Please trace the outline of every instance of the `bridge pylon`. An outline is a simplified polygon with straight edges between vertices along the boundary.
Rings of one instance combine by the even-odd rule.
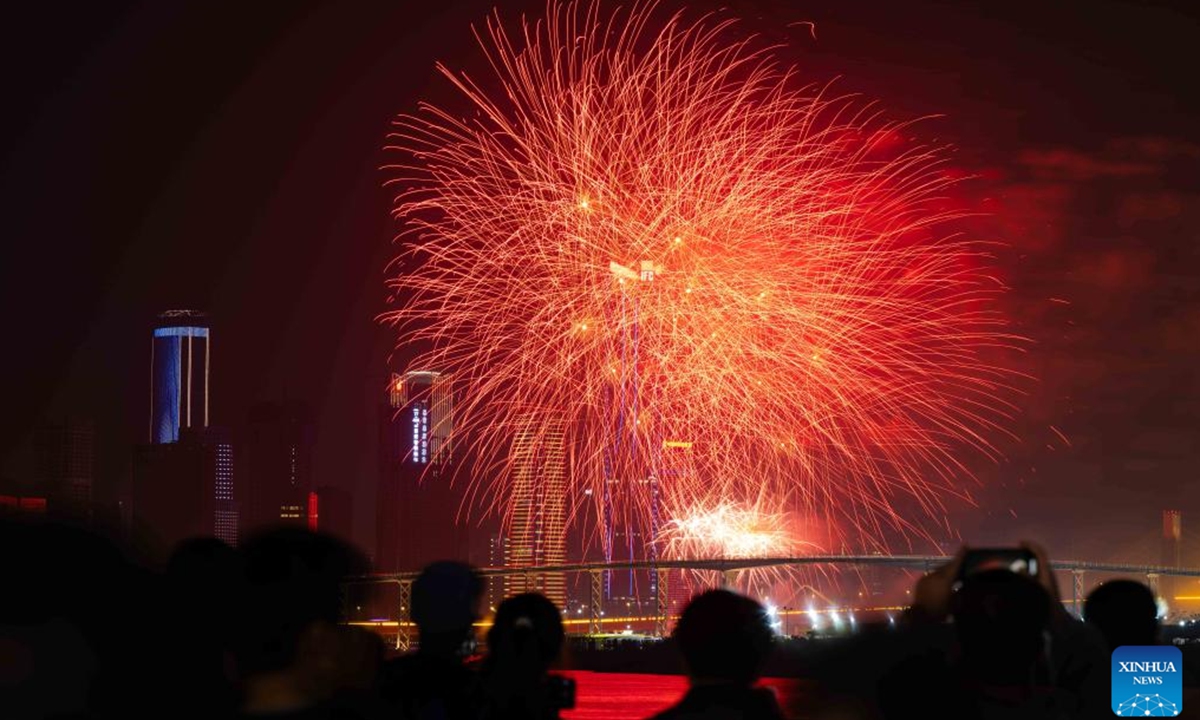
[[[667,637],[668,631],[667,627],[669,620],[669,606],[668,569],[655,569],[657,584],[654,634],[661,639]]]
[[[1082,569],[1071,569],[1072,579],[1072,598],[1073,614],[1078,618],[1082,618],[1082,602],[1084,595],[1084,577],[1085,571]]]
[[[398,580],[399,590],[399,603],[397,621],[397,627],[396,650],[407,652],[411,647],[412,643],[411,606],[412,580]]]
[[[590,570],[588,573],[590,577],[590,587],[588,613],[588,634],[593,635],[601,633],[601,620],[606,572],[602,570]]]

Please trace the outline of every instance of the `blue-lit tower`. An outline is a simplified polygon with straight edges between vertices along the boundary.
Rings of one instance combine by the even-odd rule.
[[[172,310],[160,314],[154,327],[151,352],[151,399],[150,442],[154,444],[176,443],[182,430],[207,428],[209,424],[209,385],[211,338],[208,320],[203,313],[187,310]]]

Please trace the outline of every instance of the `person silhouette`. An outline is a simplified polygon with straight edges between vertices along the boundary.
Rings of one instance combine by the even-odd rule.
[[[753,687],[773,646],[773,633],[765,609],[752,599],[724,590],[712,590],[693,597],[684,610],[672,636],[683,658],[689,681],[689,690],[678,703],[654,716],[654,720],[667,720],[739,718],[743,720],[781,720],[782,714],[774,695],[769,689]]]
[[[297,528],[278,528],[247,540],[240,548],[243,565],[242,592],[233,650],[244,691],[242,717],[311,718],[338,716],[340,709],[334,707],[339,699],[365,691],[375,683],[375,672],[382,649],[377,637],[359,629],[342,625],[342,583],[350,576],[362,574],[367,567],[365,558],[348,546],[330,536]]]
[[[481,672],[480,718],[484,720],[556,720],[559,710],[573,705],[574,685],[570,680],[549,675],[549,670],[559,659],[565,638],[560,611],[548,598],[536,593],[526,593],[509,598],[500,604],[487,637],[488,651]]]
[[[427,566],[412,585],[412,618],[418,629],[418,651],[387,662],[383,671],[380,686],[383,698],[409,720],[463,720],[474,715],[472,696],[477,681],[476,673],[463,662],[475,651],[474,622],[479,619],[479,608],[484,590],[484,580],[467,564],[451,561],[440,561]]]
[[[1103,637],[1110,651],[1125,645],[1141,646],[1158,644],[1160,640],[1160,628],[1157,605],[1153,592],[1146,586],[1133,580],[1119,579],[1105,582],[1093,590],[1086,599],[1084,607],[1084,620],[1097,629]]]

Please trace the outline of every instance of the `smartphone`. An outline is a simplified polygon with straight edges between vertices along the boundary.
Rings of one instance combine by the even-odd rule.
[[[1038,560],[1032,552],[1023,548],[985,548],[969,550],[964,557],[959,574],[959,581],[979,572],[998,569],[1007,570],[1015,573],[1035,577],[1039,574]]]

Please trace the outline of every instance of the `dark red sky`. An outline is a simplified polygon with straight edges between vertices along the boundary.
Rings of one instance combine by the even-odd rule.
[[[76,414],[100,423],[106,472],[120,474],[128,446],[146,432],[149,322],[155,311],[176,306],[208,309],[214,319],[214,412],[218,423],[238,425],[253,402],[289,396],[309,402],[318,413],[317,477],[357,492],[361,540],[371,537],[375,431],[372,392],[383,379],[392,338],[372,320],[384,306],[383,274],[393,230],[378,168],[387,120],[423,99],[448,97],[432,64],[479,68],[469,30],[494,4],[395,2],[132,3],[30,4],[7,10],[0,47],[4,94],[2,172],[4,235],[0,277],[5,336],[2,371],[9,389],[0,419],[0,473],[15,477],[28,471],[28,433],[37,419]],[[1039,379],[1021,400],[1013,439],[996,438],[1009,460],[980,470],[979,510],[954,506],[951,521],[971,539],[999,542],[1026,535],[1044,539],[1058,555],[1129,557],[1157,553],[1158,514],[1167,506],[1184,509],[1186,527],[1200,527],[1200,380],[1200,102],[1191,61],[1200,26],[1187,3],[1076,3],[800,2],[715,3],[770,40],[786,41],[804,77],[876,98],[893,119],[939,113],[913,132],[957,147],[954,163],[967,175],[960,200],[985,213],[967,225],[971,233],[1002,244],[998,260],[1013,290],[1007,302],[1020,331],[1034,340],[1024,361]],[[544,7],[535,3],[499,3],[506,17]]]

